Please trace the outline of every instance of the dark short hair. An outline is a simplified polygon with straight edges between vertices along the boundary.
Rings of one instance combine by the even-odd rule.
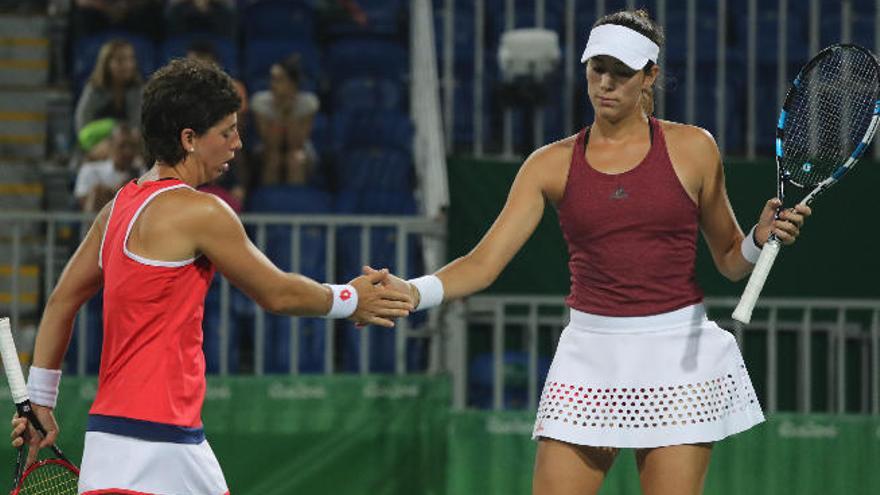
[[[183,160],[186,153],[180,143],[180,134],[183,129],[191,128],[198,137],[229,115],[238,111],[242,102],[230,76],[213,64],[190,59],[174,59],[153,74],[144,87],[141,120],[145,149],[150,159],[174,165]]]

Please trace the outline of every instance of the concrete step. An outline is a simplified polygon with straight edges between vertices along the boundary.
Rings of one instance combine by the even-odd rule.
[[[5,15],[0,17],[0,85],[7,86],[13,85],[42,86],[48,84],[50,55],[49,24],[48,17],[38,16],[15,16]]]

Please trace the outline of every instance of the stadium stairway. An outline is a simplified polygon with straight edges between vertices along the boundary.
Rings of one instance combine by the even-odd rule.
[[[46,157],[55,149],[66,152],[69,148],[70,97],[68,90],[50,87],[50,43],[51,20],[48,16],[34,15],[0,15],[0,211],[30,210],[35,211],[43,210],[47,204],[46,187],[58,182],[46,179],[67,173],[46,173],[54,168],[47,165]],[[22,225],[20,231],[18,282],[23,291],[19,301],[19,310],[22,317],[36,317],[40,293],[40,263],[44,246],[44,229],[36,225]],[[9,314],[11,308],[13,228],[12,223],[0,221],[0,314]],[[63,111],[57,111],[59,101]],[[49,141],[56,141],[52,147],[48,145]],[[58,137],[50,140],[50,134]]]

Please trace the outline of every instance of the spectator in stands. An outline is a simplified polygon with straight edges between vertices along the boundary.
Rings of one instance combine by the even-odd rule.
[[[246,152],[238,152],[230,163],[229,171],[212,183],[202,186],[200,190],[214,194],[221,198],[238,213],[242,210],[247,190],[253,176],[250,170]],[[186,55],[189,58],[213,64],[220,66],[215,46],[209,40],[196,40],[188,47]],[[248,118],[247,91],[243,83],[237,79],[233,79],[233,83],[242,101],[242,105],[237,114],[239,135],[244,143],[247,139],[246,135]]]
[[[140,34],[155,39],[161,36],[163,30],[162,25],[162,17],[155,14],[162,6],[163,0],[75,0],[75,8],[73,16],[74,29],[78,36],[86,36],[113,29]]]
[[[131,128],[138,128],[140,124],[141,91],[142,83],[137,64],[134,47],[126,40],[116,39],[107,42],[100,49],[95,67],[78,101],[75,113],[75,126],[77,133],[90,122],[103,118],[113,118],[127,123]]]
[[[271,66],[270,73],[270,89],[253,94],[250,107],[253,113],[262,147],[259,154],[262,161],[262,169],[259,183],[263,185],[284,184],[306,184],[313,172],[317,162],[317,155],[310,139],[314,118],[320,106],[317,96],[311,92],[299,91],[302,78],[299,55],[292,55],[282,61]]]
[[[74,194],[81,209],[88,212],[97,212],[110,200],[123,185],[141,173],[143,166],[143,158],[141,154],[141,144],[139,132],[122,122],[116,124],[109,139],[110,157],[105,160],[85,162],[81,167],[78,173],[74,189]]]
[[[236,33],[236,27],[235,4],[234,0],[168,0],[165,17],[168,34],[184,34],[193,32],[208,33],[224,36],[234,37]]]

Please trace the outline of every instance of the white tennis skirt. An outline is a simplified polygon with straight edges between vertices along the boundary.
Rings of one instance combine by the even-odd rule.
[[[150,441],[103,432],[87,431],[85,437],[85,443],[78,489],[78,493],[84,495],[112,494],[143,495],[223,495],[229,493],[221,468],[207,441],[196,444],[184,444]]]
[[[667,313],[642,317],[611,317],[588,314],[572,309],[570,323],[563,331],[542,393],[532,439],[545,437],[580,445],[626,448],[645,448],[716,441],[747,429],[765,420],[734,336],[707,319],[703,304],[698,304]]]

